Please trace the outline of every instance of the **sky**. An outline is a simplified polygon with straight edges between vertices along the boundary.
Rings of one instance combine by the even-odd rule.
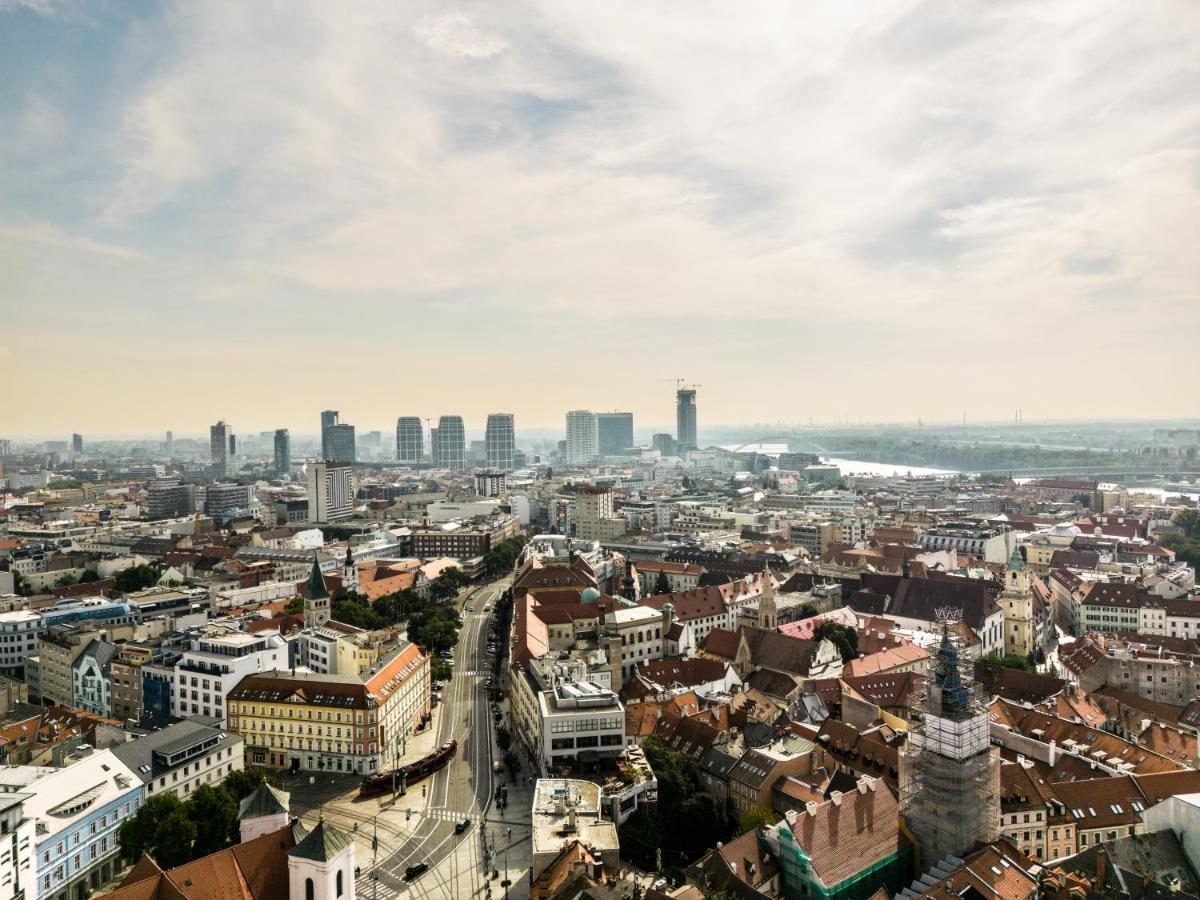
[[[238,432],[280,427],[314,431],[319,409],[334,408],[361,427],[386,427],[399,415],[461,414],[476,429],[491,410],[513,411],[520,425],[559,426],[567,409],[631,410],[639,422],[671,422],[675,378],[699,384],[700,423],[774,421],[1009,419],[1019,406],[1027,419],[1194,416],[1200,368],[1200,8],[1191,0],[1072,0],[827,3],[300,2],[137,3],[0,0],[0,435],[195,432],[224,417]]]

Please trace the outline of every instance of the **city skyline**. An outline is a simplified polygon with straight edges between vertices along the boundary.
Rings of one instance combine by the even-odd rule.
[[[1191,248],[1199,202],[1200,106],[1188,85],[1200,23],[1192,7],[1080,3],[985,7],[933,16],[905,1],[864,9],[805,6],[758,18],[732,6],[673,16],[639,7],[522,5],[358,9],[352,17],[326,5],[205,4],[193,9],[14,1],[0,3],[1,169],[17,177],[0,180],[1,383],[39,386],[5,397],[6,432],[150,433],[168,421],[302,424],[313,407],[329,406],[362,424],[413,374],[437,372],[441,406],[476,422],[500,407],[530,426],[556,423],[564,411],[619,403],[641,422],[670,422],[670,401],[656,390],[679,376],[701,382],[705,422],[853,417],[889,421],[943,418],[1004,419],[1019,405],[1028,419],[1191,415],[1190,397],[1170,386],[1200,383],[1200,360],[1189,345],[1200,318],[1200,264]],[[1117,364],[1132,347],[1154,347],[1160,391],[1146,392]],[[781,410],[766,385],[815,384]],[[496,363],[534,333],[538,351],[516,367]],[[1069,372],[1086,390],[1045,390],[1048,372]],[[278,422],[257,421],[266,394]]]

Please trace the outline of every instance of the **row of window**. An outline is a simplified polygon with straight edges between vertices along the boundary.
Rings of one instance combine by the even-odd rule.
[[[297,710],[292,707],[287,707],[287,718],[299,718],[352,723],[357,722],[362,725],[364,718],[363,711],[359,711],[352,715],[347,711],[344,721],[342,711],[317,710],[315,717],[311,708]],[[256,716],[260,715],[259,707],[251,704],[235,702],[232,706],[231,712],[245,715]],[[264,706],[261,713],[263,717],[270,717],[284,718],[283,714],[278,709]],[[366,721],[373,723],[375,719],[375,710],[368,710]]]

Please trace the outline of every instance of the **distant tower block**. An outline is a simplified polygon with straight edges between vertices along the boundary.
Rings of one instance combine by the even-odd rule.
[[[976,694],[970,660],[963,660],[959,646],[960,611],[938,610],[942,634],[933,675],[915,713],[924,720],[910,731],[908,741],[900,753],[900,810],[918,844],[921,871],[926,871],[949,855],[962,856],[977,842],[990,842],[999,838],[1000,760],[998,750],[990,745],[988,709]]]

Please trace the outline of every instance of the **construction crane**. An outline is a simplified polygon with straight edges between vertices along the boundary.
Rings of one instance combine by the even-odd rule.
[[[681,390],[685,385],[686,383],[686,378],[662,378],[657,381],[664,382],[674,382],[677,391]],[[694,390],[703,386],[699,384],[687,385],[688,388]]]

